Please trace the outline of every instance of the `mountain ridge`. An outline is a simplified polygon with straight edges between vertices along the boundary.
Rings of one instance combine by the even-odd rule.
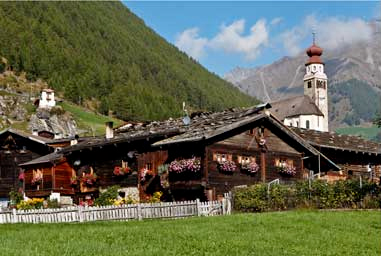
[[[169,117],[182,115],[182,102],[186,102],[189,109],[214,111],[235,106],[247,106],[257,103],[255,99],[242,93],[231,84],[210,72],[157,34],[120,2],[1,2],[0,7],[0,26],[3,30],[0,34],[0,55],[8,59],[8,68],[18,72],[25,72],[30,80],[41,78],[68,100],[81,105],[91,101],[98,111],[104,114],[111,113],[117,117],[126,120],[143,120],[164,119]]]
[[[379,100],[381,96],[381,46],[377,43],[381,41],[381,33],[374,33],[372,40],[349,45],[344,45],[341,49],[329,50],[324,50],[322,58],[325,63],[325,72],[328,77],[328,83],[330,126],[333,129],[340,127],[363,124],[368,126],[372,121],[372,117],[381,111],[380,104],[370,105],[365,109],[352,109],[360,106],[359,98],[367,102],[375,102]],[[258,98],[263,101],[272,101],[303,94],[303,78],[305,71],[304,65],[307,59],[304,52],[294,57],[284,57],[270,64],[252,68],[236,68],[226,74],[224,78],[231,82],[242,91]],[[360,97],[350,92],[356,88],[355,86],[367,91],[366,93],[357,91],[362,95]],[[350,111],[353,115],[348,117]],[[364,113],[368,113],[364,118]]]

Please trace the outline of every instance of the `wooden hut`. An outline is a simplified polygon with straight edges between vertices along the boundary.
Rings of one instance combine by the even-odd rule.
[[[357,178],[361,177],[379,183],[381,175],[381,144],[376,142],[367,140],[358,136],[346,135],[338,134],[334,132],[322,132],[292,127],[294,128],[290,128],[307,142],[325,155],[339,166],[340,166],[340,173],[327,173],[327,180],[333,180],[343,178]]]
[[[15,190],[17,191],[22,184],[20,182],[23,178],[19,171],[20,169],[18,165],[20,164],[45,155],[53,151],[53,149],[47,144],[52,140],[29,134],[13,129],[6,129],[0,133],[0,198],[7,200],[10,191]]]

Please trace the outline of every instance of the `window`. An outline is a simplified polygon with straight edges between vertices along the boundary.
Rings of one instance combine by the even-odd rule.
[[[312,87],[312,81],[310,79],[307,83],[307,87],[310,88]]]
[[[213,161],[216,161],[220,163],[228,160],[231,161],[232,161],[232,156],[231,154],[219,153],[213,153]]]
[[[305,124],[306,129],[309,129],[310,127],[310,121],[308,120],[306,120],[306,126]]]
[[[147,170],[152,170],[152,163],[147,163],[145,167]]]
[[[252,162],[256,162],[256,158],[251,156],[238,156],[237,159],[238,159],[238,163],[243,164],[248,164]]]
[[[299,123],[300,122],[296,121],[296,127],[299,127]]]
[[[327,89],[326,88],[326,82],[322,80],[317,80],[317,88]]]
[[[281,157],[280,158],[276,158],[275,161],[275,166],[278,167],[285,167],[286,165],[289,166],[293,167],[293,160],[291,159],[289,159]]]

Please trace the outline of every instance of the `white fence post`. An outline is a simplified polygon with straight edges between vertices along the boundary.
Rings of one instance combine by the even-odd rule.
[[[197,197],[196,202],[196,206],[197,210],[196,213],[197,211],[197,216],[201,216],[200,201]]]
[[[12,216],[13,220],[12,223],[17,223],[17,219],[16,210],[17,209],[13,208],[12,212]]]
[[[141,204],[139,204],[141,203],[137,204],[137,211],[138,219],[139,221],[143,219],[142,212]]]
[[[79,222],[83,222],[84,221],[83,216],[83,208],[84,207],[80,206],[78,208],[78,216]]]

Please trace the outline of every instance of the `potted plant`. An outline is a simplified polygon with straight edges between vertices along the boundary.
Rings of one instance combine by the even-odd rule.
[[[116,176],[123,176],[129,174],[131,170],[129,167],[125,167],[115,166],[114,169],[113,174]]]
[[[33,184],[31,185],[40,185],[43,179],[43,177],[39,175],[35,175],[32,179],[31,183]]]
[[[97,175],[94,173],[87,173],[85,174],[84,174],[81,180],[86,186],[91,186],[95,184],[97,180]]]
[[[141,178],[141,182],[145,182],[147,178],[154,175],[153,171],[149,170],[146,168],[142,168],[140,171]]]
[[[72,175],[70,179],[70,183],[72,186],[76,186],[78,183],[78,177],[76,175]]]
[[[20,172],[18,178],[20,182],[23,182],[25,178],[25,173],[24,172]]]

